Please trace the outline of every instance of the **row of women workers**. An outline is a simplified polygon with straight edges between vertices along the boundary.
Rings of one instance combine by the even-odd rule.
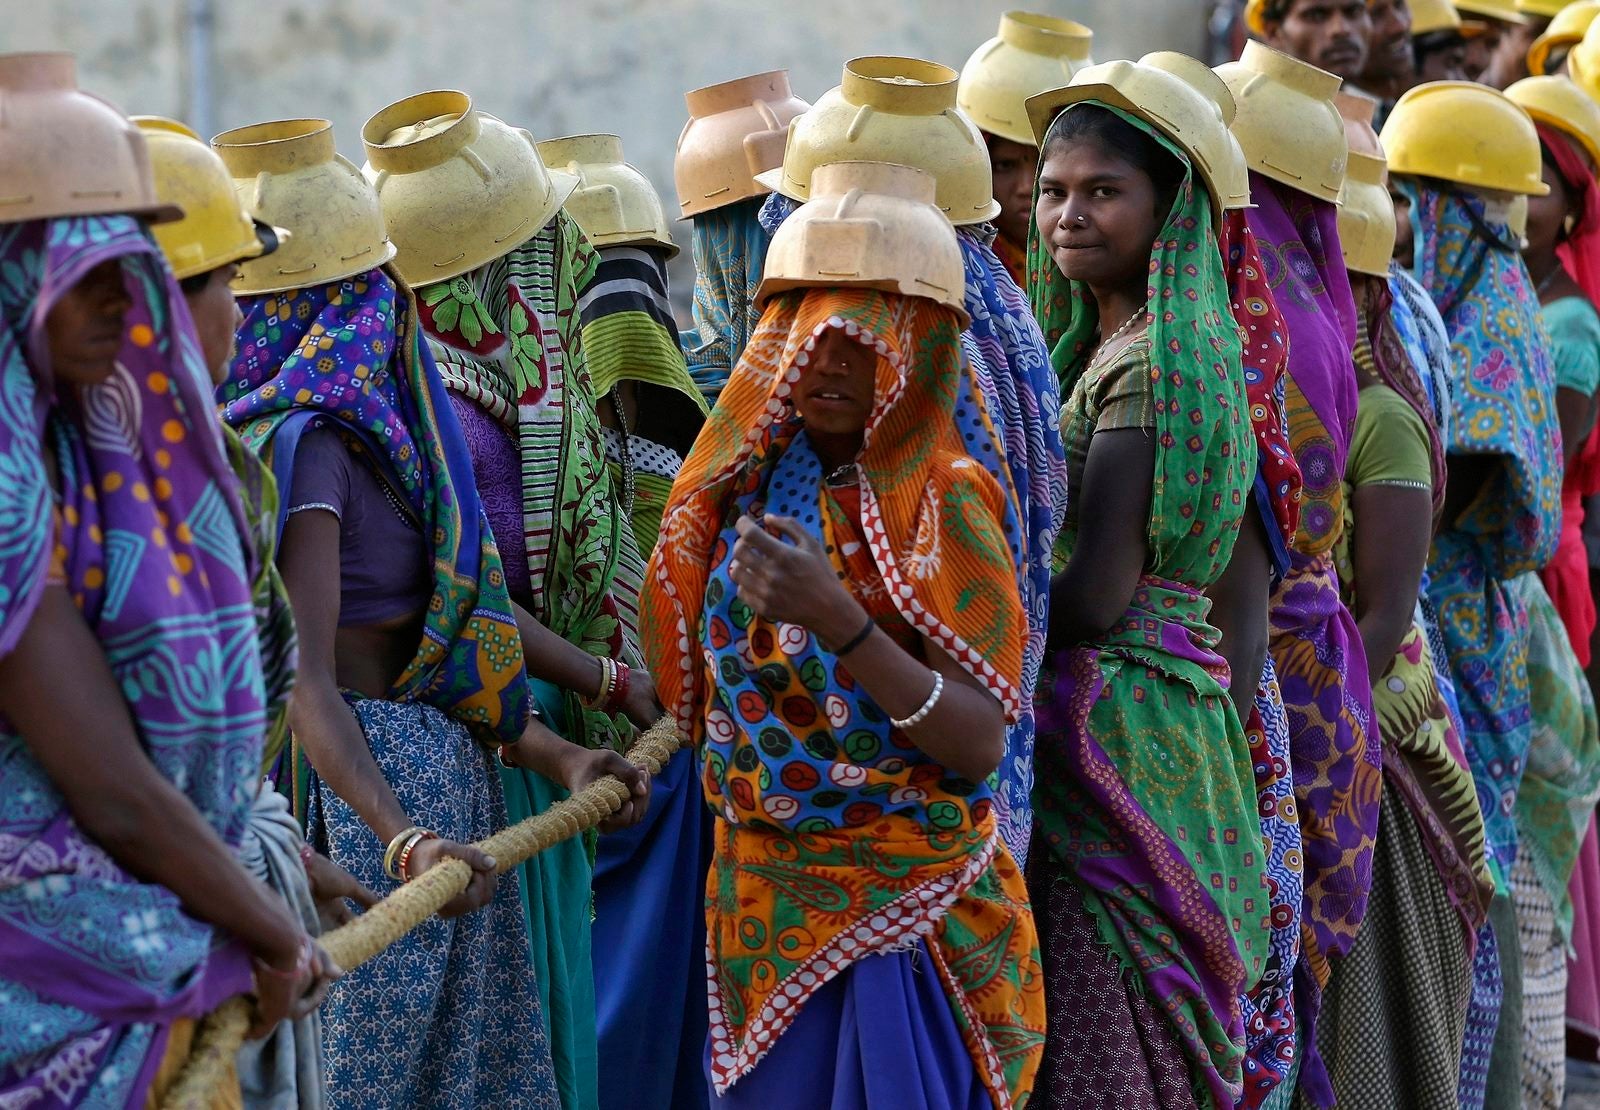
[[[64,57],[0,58],[13,200],[1,233],[9,470],[0,704],[6,718],[0,904],[0,1092],[45,1106],[158,1101],[191,1052],[195,1020],[232,993],[254,993],[261,1035],[236,1064],[251,1105],[520,1106],[1370,1106],[1559,1103],[1562,1030],[1547,1006],[1574,919],[1565,890],[1600,787],[1593,708],[1538,570],[1556,550],[1563,444],[1587,440],[1597,382],[1600,324],[1585,291],[1600,107],[1563,77],[1513,87],[1424,84],[1392,106],[1380,145],[1368,100],[1338,99],[1339,78],[1258,43],[1217,72],[1175,53],[1093,67],[1085,27],[1013,12],[961,73],[915,58],[859,57],[813,108],[776,72],[692,92],[677,167],[680,206],[694,221],[695,329],[677,336],[666,297],[661,206],[606,135],[536,144],[451,91],[408,97],[367,122],[365,174],[338,157],[325,121],[259,123],[203,142],[168,120],[129,121],[79,91]],[[312,940],[318,929],[454,856],[475,879],[441,916],[347,975]],[[633,792],[599,841],[569,843],[504,872],[472,842],[607,773]],[[615,751],[666,707],[693,743],[652,786]]]

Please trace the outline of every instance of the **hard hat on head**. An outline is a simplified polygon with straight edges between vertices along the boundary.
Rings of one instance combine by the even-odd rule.
[[[1536,76],[1548,73],[1551,53],[1558,49],[1573,47],[1584,38],[1588,29],[1600,13],[1600,0],[1576,0],[1562,9],[1552,20],[1548,28],[1536,38],[1526,54],[1529,73]]]
[[[1026,99],[1038,93],[1068,84],[1079,69],[1091,64],[1093,32],[1081,23],[1019,10],[1002,14],[997,35],[980,46],[961,69],[957,97],[958,107],[982,130],[1016,143],[1031,145],[1034,141],[1025,106]]]
[[[1053,122],[1064,108],[1090,100],[1118,108],[1151,125],[1184,153],[1211,198],[1214,215],[1220,220],[1224,207],[1223,189],[1231,171],[1231,151],[1223,111],[1216,102],[1173,73],[1142,62],[1112,61],[1082,69],[1070,85],[1029,98],[1028,108],[1037,142],[1042,146]]]
[[[241,275],[233,286],[237,294],[254,295],[332,283],[381,266],[395,257],[375,194],[354,165],[337,154],[330,121],[312,118],[266,122],[223,132],[210,141],[227,168],[239,199],[252,220],[289,230],[291,238],[270,255],[241,261]]]
[[[1237,106],[1232,130],[1242,147],[1250,168],[1273,180],[1327,202],[1335,202],[1344,179],[1347,149],[1343,121],[1332,100],[1342,84],[1339,77],[1257,42],[1249,42],[1239,60],[1215,68],[1232,93]]]
[[[1577,142],[1593,167],[1600,168],[1600,106],[1570,80],[1556,76],[1534,76],[1515,82],[1505,90],[1505,95],[1525,110],[1535,121],[1560,130]]]
[[[712,85],[684,94],[690,118],[679,138],[674,161],[674,177],[682,219],[767,193],[769,189],[755,181],[755,175],[781,167],[789,125],[811,106],[793,94],[786,70],[777,70]]]
[[[1514,0],[1516,10],[1524,16],[1551,19],[1560,14],[1573,0]]]
[[[1542,179],[1542,163],[1537,133],[1530,115],[1500,91],[1469,82],[1434,82],[1416,86],[1401,97],[1389,115],[1380,136],[1392,174],[1435,178],[1474,190],[1540,196],[1549,192]]]
[[[771,239],[756,300],[759,309],[775,293],[801,287],[863,287],[928,298],[957,310],[963,329],[971,321],[964,307],[965,265],[953,227],[935,203],[936,183],[930,174],[912,167],[872,162],[840,162],[815,167],[810,199],[785,220]]]
[[[579,184],[563,205],[595,247],[654,244],[675,255],[678,250],[671,237],[660,198],[642,173],[624,161],[621,139],[613,134],[589,134],[545,140],[537,143],[537,153],[548,168],[576,176]]]
[[[153,234],[175,276],[181,280],[270,253],[292,236],[287,230],[253,220],[244,209],[225,163],[198,135],[177,121],[155,116],[132,117],[145,136],[158,199],[182,208],[184,218],[154,226]]]
[[[466,92],[439,90],[406,97],[374,113],[362,130],[368,162],[363,171],[376,188],[385,222],[396,246],[395,268],[408,284],[419,286],[455,277],[502,256],[535,236],[554,216],[579,183],[573,174],[548,170],[538,156],[532,135],[475,109]]]
[[[1453,0],[1454,6],[1463,17],[1494,20],[1504,23],[1523,24],[1527,23],[1527,17],[1517,10],[1514,0]]]
[[[1571,80],[1590,98],[1600,101],[1600,20],[1595,20],[1583,36],[1570,50],[1567,57],[1566,76]]]
[[[1265,37],[1267,33],[1266,23],[1269,19],[1276,20],[1281,19],[1291,4],[1293,0],[1247,0],[1244,12],[1244,21],[1249,32],[1259,38]]]
[[[812,173],[816,166],[843,161],[875,161],[912,166],[931,174],[937,183],[936,203],[957,226],[986,222],[998,215],[987,148],[978,127],[956,107],[957,72],[937,63],[908,57],[870,56],[847,61],[842,82],[792,123],[781,169],[757,175],[759,183],[797,201],[808,201]]]
[[[78,89],[74,56],[66,53],[21,53],[0,55],[0,223],[73,216],[129,214],[154,222],[177,220],[183,213],[177,206],[159,200],[153,180],[145,136],[138,126],[107,101]]]
[[[1410,0],[1411,28],[1410,33],[1412,37],[1444,31],[1461,31],[1463,22],[1458,12],[1449,0]]]
[[[1236,113],[1236,106],[1230,90],[1217,74],[1198,59],[1173,51],[1147,53],[1138,63],[1162,70],[1182,80],[1215,104],[1224,123],[1223,135],[1227,149],[1206,153],[1206,160],[1216,168],[1215,188],[1223,210],[1236,210],[1251,207],[1249,185],[1249,168],[1242,149],[1231,129]],[[1216,136],[1206,129],[1201,135],[1215,141]]]
[[[1352,151],[1348,158],[1346,179],[1340,195],[1337,223],[1343,257],[1348,270],[1375,277],[1387,277],[1397,235],[1394,207],[1387,186],[1386,162],[1382,157]]]

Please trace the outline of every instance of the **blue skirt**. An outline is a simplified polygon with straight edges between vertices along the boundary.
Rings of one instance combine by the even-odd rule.
[[[752,1071],[738,1080],[725,1096],[711,1096],[711,1105],[719,1110],[991,1110],[993,1102],[975,1067],[924,941],[914,949],[864,957],[815,992]],[[702,1061],[709,1076],[709,1040]]]
[[[629,1110],[646,1107],[700,1108],[707,1105],[707,1089],[701,1062],[708,1029],[705,902],[706,879],[710,861],[712,816],[705,806],[693,751],[678,751],[655,780],[646,819],[637,826],[599,839],[593,879],[594,913],[592,935],[600,1068],[600,1106],[605,1110]]]
[[[462,1110],[560,1107],[532,968],[520,886],[515,870],[501,877],[491,905],[453,920],[434,917],[333,986],[322,1009],[327,1102],[333,1110],[381,1105],[420,1110]],[[429,705],[365,699],[350,703],[377,764],[413,823],[469,844],[505,826],[506,814],[500,784],[489,754],[475,742],[464,726]],[[355,812],[313,773],[308,799],[307,840],[382,897],[398,888],[383,872],[384,845]]]

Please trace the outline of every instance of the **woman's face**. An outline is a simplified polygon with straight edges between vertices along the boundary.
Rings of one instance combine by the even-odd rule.
[[[830,452],[849,459],[859,451],[864,431],[874,405],[877,352],[836,328],[827,328],[817,341],[793,391],[793,401],[812,441],[826,440],[841,450]]]
[[[1573,200],[1559,174],[1547,160],[1542,166],[1542,178],[1549,187],[1549,194],[1542,197],[1532,196],[1528,197],[1527,246],[1525,254],[1543,254],[1553,250],[1561,240],[1564,224],[1571,211]]]
[[[1115,290],[1146,282],[1153,243],[1164,225],[1167,213],[1159,213],[1155,187],[1147,174],[1098,142],[1086,140],[1052,144],[1041,165],[1036,215],[1040,231],[1060,272],[1070,280],[1082,281],[1095,290]]]
[[[184,282],[184,293],[200,342],[207,369],[214,385],[219,385],[226,380],[236,346],[237,330],[243,319],[230,285],[239,272],[238,265],[230,263]]]
[[[1396,240],[1392,257],[1403,267],[1409,269],[1414,265],[1414,231],[1411,220],[1411,201],[1406,194],[1391,184],[1390,197],[1394,207],[1396,222]]]
[[[51,308],[46,318],[46,334],[54,376],[58,381],[75,385],[94,385],[105,381],[112,375],[124,337],[124,320],[132,301],[126,290],[120,261],[112,259],[95,266]]]
[[[1033,197],[1033,187],[1037,177],[1039,158],[1037,148],[991,135],[990,151],[994,197],[1002,207],[996,222],[999,231],[1009,241],[1019,247],[1026,247]]]

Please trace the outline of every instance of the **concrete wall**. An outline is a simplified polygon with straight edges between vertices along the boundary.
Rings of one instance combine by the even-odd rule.
[[[789,68],[796,93],[811,100],[837,83],[844,58],[874,53],[919,55],[959,67],[977,45],[992,34],[1001,11],[1017,5],[1076,19],[1097,29],[1096,57],[1111,58],[1167,48],[1201,52],[1211,0],[760,0],[458,0],[450,4],[402,0],[0,0],[0,50],[65,49],[79,54],[81,83],[129,111],[182,117],[204,133],[279,117],[331,117],[341,151],[361,164],[360,126],[371,113],[397,98],[429,88],[458,87],[471,93],[479,107],[544,137],[605,130],[622,135],[628,158],[651,178],[673,212],[672,154],[685,117],[684,90],[768,69]],[[210,45],[194,36],[210,14]]]

